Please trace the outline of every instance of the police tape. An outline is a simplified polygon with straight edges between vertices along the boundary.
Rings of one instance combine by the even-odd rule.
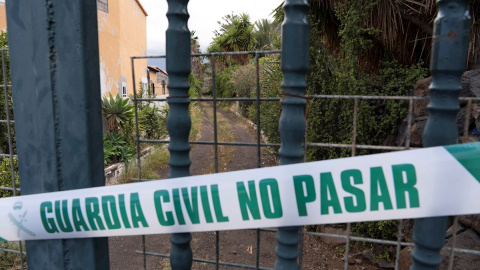
[[[30,195],[0,199],[0,241],[95,237],[190,232],[320,224],[472,214],[480,212],[480,143],[465,144],[355,157],[248,170],[121,185]]]

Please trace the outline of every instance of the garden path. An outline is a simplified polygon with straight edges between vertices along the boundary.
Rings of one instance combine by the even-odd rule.
[[[220,261],[241,264],[255,265],[257,245],[257,236],[260,241],[260,267],[273,268],[276,259],[275,250],[276,244],[275,233],[263,231],[257,233],[256,229],[231,231],[192,233],[191,245],[194,257],[214,261],[216,257],[215,249],[217,233],[219,238]],[[143,269],[143,256],[135,251],[142,251],[142,236],[137,236],[109,237],[110,260],[111,269]],[[331,245],[324,244],[317,238],[310,236],[304,236],[304,258],[303,269],[343,269],[342,254]],[[228,171],[257,168],[257,147],[244,146],[228,146],[219,152],[219,168]],[[220,119],[230,127],[225,130],[233,132],[235,142],[256,142],[256,135],[247,125],[245,121],[226,109],[220,109],[216,111]],[[191,170],[192,175],[213,173],[213,146],[201,145],[193,145],[190,155],[192,161]],[[170,250],[169,235],[145,235],[146,252],[169,254]],[[211,119],[212,104],[204,104],[201,106],[203,113],[203,127],[198,141],[213,141],[213,125]],[[168,259],[147,255],[146,260],[147,269],[170,269]],[[262,167],[278,165],[278,161],[266,152],[262,150],[261,161]],[[348,269],[380,269],[364,261],[359,264],[351,265]],[[192,269],[215,269],[214,265],[194,261]],[[158,172],[161,180],[168,177],[168,168]],[[220,269],[239,269],[234,267],[221,266]],[[228,147],[233,148],[233,151],[228,151]],[[227,162],[222,164],[222,160]]]

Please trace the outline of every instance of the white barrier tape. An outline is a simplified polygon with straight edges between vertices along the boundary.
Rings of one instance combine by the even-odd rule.
[[[467,144],[406,151],[249,170],[122,185],[57,192],[0,199],[0,240],[6,241],[152,234],[205,231],[336,223],[472,214],[480,211],[480,143]]]

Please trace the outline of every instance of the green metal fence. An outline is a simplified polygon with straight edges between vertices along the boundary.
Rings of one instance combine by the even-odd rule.
[[[311,147],[350,148],[353,157],[358,149],[390,151],[410,149],[410,140],[414,101],[428,99],[419,97],[351,96],[307,96],[305,76],[308,66],[309,29],[306,17],[308,6],[308,0],[286,0],[282,42],[282,68],[283,74],[282,97],[264,98],[260,96],[258,75],[259,59],[262,55],[281,53],[273,51],[226,53],[254,55],[257,68],[257,86],[255,98],[220,99],[212,88],[213,97],[192,99],[188,97],[190,66],[190,33],[187,26],[188,15],[187,8],[188,0],[168,0],[167,61],[170,96],[166,99],[135,99],[135,103],[149,101],[166,101],[169,105],[168,128],[171,140],[148,140],[140,138],[137,124],[137,150],[140,143],[168,143],[170,152],[170,178],[188,176],[191,162],[189,154],[191,144],[213,144],[217,163],[218,146],[257,147],[257,167],[261,167],[260,153],[262,147],[278,147],[282,165],[302,162],[305,158],[305,150]],[[42,3],[24,0],[7,3],[12,72],[13,97],[15,103],[16,131],[22,194],[39,193],[101,185],[103,181],[102,155],[97,150],[101,145],[98,67],[98,46],[89,41],[96,40],[96,1],[69,1],[53,0]],[[456,248],[456,233],[451,246],[444,246],[447,217],[415,220],[414,242],[405,242],[402,236],[404,221],[399,221],[397,241],[359,237],[351,234],[351,225],[347,223],[347,235],[342,235],[304,231],[304,227],[294,227],[256,230],[255,262],[250,265],[220,260],[220,232],[216,233],[215,260],[196,257],[190,246],[191,237],[189,233],[171,235],[171,254],[162,254],[147,250],[144,237],[142,250],[134,251],[144,257],[143,268],[147,269],[146,256],[170,258],[172,269],[190,269],[193,262],[211,263],[213,268],[284,269],[302,269],[305,249],[302,244],[305,236],[345,238],[344,269],[350,269],[350,242],[355,241],[383,244],[394,247],[396,257],[394,269],[399,269],[400,250],[404,247],[414,247],[412,269],[436,269],[442,260],[440,250],[446,250],[450,253],[448,269],[453,269],[455,253],[480,256],[480,250]],[[459,79],[465,67],[469,20],[467,9],[468,1],[440,0],[435,29],[431,71],[433,79],[429,109],[429,118],[424,137],[425,146],[453,144],[457,141],[455,117],[458,109],[458,93],[461,88]],[[108,269],[108,250],[105,238],[92,239],[31,241],[27,243],[27,261],[29,269]],[[358,104],[369,100],[392,100],[406,102],[408,106],[407,134],[404,147],[356,144]],[[352,143],[348,144],[305,141],[306,120],[304,110],[309,99],[351,100],[353,104]],[[223,142],[217,139],[217,105],[219,101],[238,101],[257,102],[257,143]],[[211,103],[214,111],[215,138],[212,142],[189,142],[190,120],[188,109],[190,101]],[[283,105],[280,120],[281,144],[262,143],[260,139],[261,121],[258,110],[261,102],[279,102]],[[259,256],[263,236],[267,233],[277,233],[276,264],[264,267]],[[12,88],[7,84],[5,66],[5,50],[2,50],[2,68],[5,106],[8,112],[7,94]],[[18,254],[21,269],[25,269],[23,258],[23,245],[19,242],[17,251],[0,247],[0,253]],[[10,153],[1,155],[13,162],[13,139],[9,128],[6,135],[10,146]],[[12,178],[12,187],[0,187],[0,191],[11,191],[14,197],[20,191]],[[213,66],[221,53],[192,55],[207,57]],[[473,102],[480,102],[480,98],[460,98],[470,108]],[[138,156],[138,178],[133,181],[143,181],[140,165],[142,161]],[[7,113],[7,119],[1,120],[8,128],[14,119]],[[70,128],[80,126],[83,132],[72,134]],[[73,174],[79,181],[73,184],[68,181]],[[447,39],[452,30],[459,38]],[[469,128],[466,120],[464,136],[468,135]],[[132,65],[136,59],[154,57],[133,57]],[[458,223],[455,217],[454,226]]]

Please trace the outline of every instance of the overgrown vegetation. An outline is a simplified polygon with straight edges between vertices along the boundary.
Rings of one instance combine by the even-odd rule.
[[[427,75],[427,70],[422,67],[422,63],[410,66],[401,65],[389,55],[385,54],[378,73],[370,72],[368,65],[363,59],[372,47],[374,36],[379,34],[378,30],[365,26],[366,14],[375,4],[366,4],[361,0],[351,0],[348,4],[336,3],[336,13],[340,24],[339,28],[340,44],[337,55],[332,55],[326,48],[321,38],[324,34],[320,25],[310,17],[312,36],[310,48],[310,67],[307,77],[308,83],[307,94],[334,95],[360,95],[403,96],[408,95],[417,81]],[[352,143],[352,127],[354,107],[354,100],[326,99],[314,99],[309,102],[307,140],[311,142],[334,143]],[[396,101],[390,101],[386,100],[362,100],[358,103],[357,126],[357,144],[381,145],[388,136],[395,134],[397,126],[406,115],[407,109],[404,103]],[[351,154],[349,149],[333,148],[308,148],[307,155],[307,160],[319,160],[345,157]],[[366,150],[358,150],[357,155],[368,154],[373,152]]]
[[[0,187],[5,188],[19,188],[18,159],[13,157],[13,165],[10,157],[0,158]],[[0,49],[5,49],[0,54],[0,85],[11,85],[10,62],[8,47],[8,37],[7,32],[1,31],[0,34]],[[0,153],[7,154],[16,154],[15,128],[13,123],[10,124],[10,135],[12,146],[10,150],[7,127],[7,123],[0,123],[0,146]],[[6,96],[3,90],[0,94],[0,119],[5,120],[7,119],[7,109],[5,106],[5,98],[7,98],[8,112],[11,120],[13,120],[13,108],[12,91],[11,87],[6,87]],[[9,252],[0,252],[0,269],[17,269],[20,265],[20,255]],[[0,242],[0,248],[12,250],[19,250],[18,242]],[[11,190],[0,189],[0,198],[9,197],[13,196],[14,192]],[[21,195],[18,190],[15,195]],[[1,60],[3,54],[4,61]],[[15,186],[12,182],[13,179]]]
[[[155,145],[148,156],[145,160],[141,162],[141,167],[142,179],[158,179],[158,172],[168,166],[169,152],[166,147]],[[190,113],[192,121],[190,136],[190,140],[196,140],[198,136],[202,129],[202,113],[199,107],[194,105],[190,107]],[[126,171],[121,175],[119,179],[119,183],[126,183],[130,182],[130,179],[138,177],[138,171],[137,164],[133,163],[128,163],[130,164],[126,164]],[[152,146],[151,144],[142,144],[142,148]]]
[[[10,66],[10,61],[8,47],[8,37],[7,32],[0,31],[0,49],[4,49],[3,52],[0,52],[0,85],[11,85]],[[0,137],[0,152],[6,154],[10,153],[7,133],[7,123],[0,123],[0,132],[5,135]],[[11,120],[13,120],[13,107],[12,92],[11,87],[7,87],[6,91],[7,93],[6,95],[8,107],[8,112]],[[5,95],[2,89],[0,96],[0,119],[5,120],[7,119],[7,111],[5,105]],[[15,129],[13,123],[11,123],[10,128],[12,143],[12,150],[15,154],[16,150],[15,133]],[[3,54],[4,62],[1,60]],[[5,78],[3,72],[5,70]]]
[[[135,152],[133,132],[133,125],[132,121],[134,117],[134,107],[130,104],[128,99],[123,99],[118,94],[115,98],[109,93],[108,98],[106,95],[102,100],[102,113],[106,123],[106,127],[107,131],[103,138],[104,148],[104,164],[108,164],[118,162],[126,162],[134,156]]]
[[[10,158],[3,158],[1,159],[0,168],[0,187],[7,188],[13,188],[12,179],[12,164]],[[18,162],[16,157],[13,160],[13,178],[15,182],[15,187],[19,188]],[[0,198],[13,196],[13,191],[0,189]],[[17,191],[17,195],[21,194],[19,193],[21,192]]]
[[[16,253],[10,252],[4,252],[0,251],[0,269],[5,270],[3,269],[7,270],[20,269],[21,265],[20,259],[20,255]],[[0,242],[0,248],[18,251],[19,249],[19,243],[17,242]],[[22,255],[25,266],[26,266],[26,256]]]
[[[19,188],[18,165],[17,157],[13,159],[13,167],[9,157],[0,158],[0,187],[13,188],[14,186],[12,182],[12,167],[13,169],[13,178],[15,183],[15,187]],[[0,49],[4,49],[1,53],[0,57],[4,56],[4,61],[0,61],[0,85],[11,85],[10,66],[10,62],[8,48],[8,37],[7,32],[1,31],[0,34]],[[2,135],[0,138],[0,153],[9,154],[13,152],[12,154],[16,154],[15,130],[12,122],[10,125],[10,137],[12,145],[11,151],[9,145],[9,140],[7,127],[7,123],[0,123],[0,131]],[[13,120],[13,104],[11,87],[6,87],[6,93],[0,93],[0,119],[5,120],[7,119],[7,109],[5,106],[5,98],[7,98],[8,112],[11,120]],[[13,191],[0,189],[0,198],[13,196]],[[18,191],[16,195],[20,195]],[[3,70],[5,73],[5,77],[3,72]]]

